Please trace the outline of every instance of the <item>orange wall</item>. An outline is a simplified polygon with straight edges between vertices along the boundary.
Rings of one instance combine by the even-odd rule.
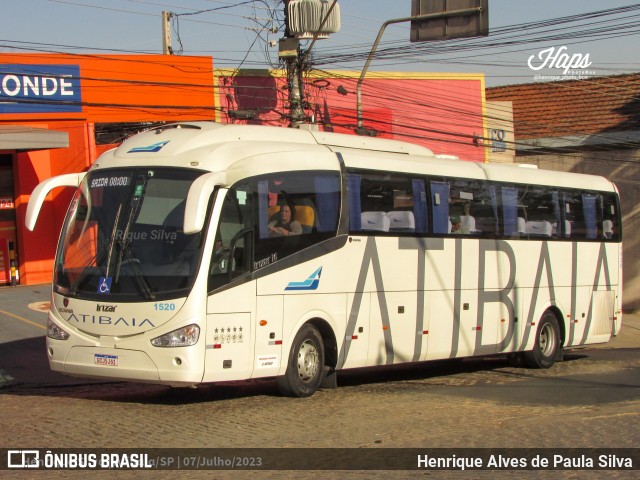
[[[79,65],[82,102],[82,112],[46,114],[48,119],[84,119],[95,123],[160,121],[185,119],[192,120],[214,119],[212,57],[169,56],[161,55],[78,55],[56,54],[0,54],[0,64],[71,65]],[[0,121],[42,120],[42,114],[2,114]]]
[[[63,220],[72,195],[71,189],[59,189],[53,192],[43,206],[34,232],[27,231],[24,227],[27,203],[31,192],[42,180],[65,173],[85,171],[101,153],[114,146],[96,146],[93,125],[97,123],[174,121],[183,120],[211,120],[215,118],[212,65],[211,57],[164,56],[160,55],[113,55],[19,54],[0,54],[0,65],[4,65],[5,71],[12,72],[12,65],[69,65],[78,66],[80,78],[80,112],[5,113],[0,109],[0,124],[22,125],[66,132],[69,136],[69,148],[15,153],[13,165],[15,192],[16,226],[20,280],[21,284],[50,283],[56,245]],[[0,101],[13,99],[0,91]],[[14,72],[23,71],[23,67],[16,67]]]
[[[59,121],[46,123],[30,123],[29,126],[53,129],[67,132],[69,136],[69,148],[26,152],[17,153],[14,163],[14,180],[16,195],[15,203],[20,276],[22,284],[31,284],[51,281],[52,261],[61,226],[72,195],[71,189],[55,189],[44,204],[34,231],[30,232],[24,228],[27,205],[31,191],[43,180],[64,173],[85,171],[95,158],[90,155],[93,138],[93,130],[87,123],[80,121]]]

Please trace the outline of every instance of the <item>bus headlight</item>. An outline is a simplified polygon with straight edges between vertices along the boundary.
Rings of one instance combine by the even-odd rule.
[[[49,319],[48,318],[47,327],[47,337],[58,340],[67,340],[70,335],[56,324]]]
[[[152,345],[158,347],[178,347],[191,346],[197,343],[199,336],[200,330],[199,326],[192,324],[173,331],[150,340]]]

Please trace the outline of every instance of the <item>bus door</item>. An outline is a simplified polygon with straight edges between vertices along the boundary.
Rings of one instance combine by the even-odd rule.
[[[250,378],[253,369],[253,348],[256,330],[255,312],[256,298],[256,287],[255,280],[250,280],[253,255],[253,220],[251,187],[245,183],[228,190],[220,190],[214,210],[220,209],[209,270],[208,283],[205,368],[203,382],[209,382]]]

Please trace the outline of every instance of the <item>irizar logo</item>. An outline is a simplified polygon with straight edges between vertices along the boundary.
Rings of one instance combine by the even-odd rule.
[[[113,305],[105,305],[97,304],[97,311],[100,312],[115,312],[117,306]]]
[[[169,141],[163,141],[148,146],[142,147],[136,147],[131,149],[126,153],[137,153],[141,152],[150,153],[154,153],[160,151],[165,145],[169,143]]]
[[[319,285],[321,273],[323,267],[320,267],[313,273],[303,282],[289,282],[285,290],[316,290]]]

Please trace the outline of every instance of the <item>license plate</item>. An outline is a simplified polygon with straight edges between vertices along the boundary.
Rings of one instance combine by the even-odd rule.
[[[94,363],[99,365],[110,366],[118,366],[118,356],[114,355],[96,354],[94,356]]]

